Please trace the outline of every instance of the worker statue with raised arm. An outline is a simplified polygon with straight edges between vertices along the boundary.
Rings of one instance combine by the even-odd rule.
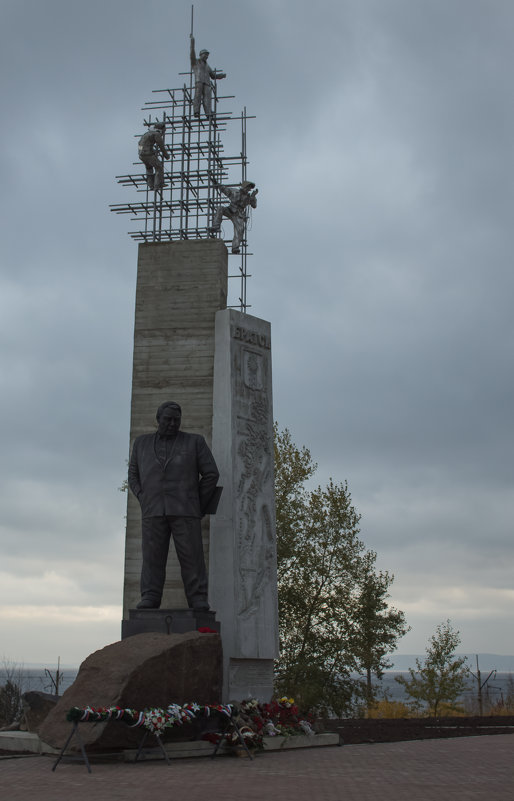
[[[195,91],[193,103],[194,117],[200,116],[200,106],[203,105],[205,115],[209,118],[212,113],[211,107],[212,103],[211,79],[216,80],[222,79],[226,77],[225,72],[218,72],[211,69],[207,61],[210,52],[202,48],[197,59],[196,57],[194,36],[190,34],[190,52],[191,66],[195,79]]]
[[[216,211],[213,219],[213,223],[210,229],[210,233],[214,234],[220,230],[222,218],[226,217],[232,221],[234,228],[234,235],[232,243],[232,254],[239,254],[244,234],[244,228],[246,220],[246,209],[249,205],[253,208],[257,208],[257,200],[256,196],[258,192],[253,182],[249,181],[244,181],[236,189],[219,184],[213,176],[212,180],[216,188],[224,194],[229,200],[231,204],[224,206],[219,206]]]
[[[140,137],[138,145],[138,153],[140,159],[146,167],[146,179],[149,190],[161,190],[164,185],[164,169],[163,162],[159,156],[159,151],[166,160],[170,158],[169,152],[164,142],[165,123],[159,121],[152,124],[146,132]]]

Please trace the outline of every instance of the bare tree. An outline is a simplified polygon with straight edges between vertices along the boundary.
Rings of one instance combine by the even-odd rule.
[[[22,712],[23,706],[21,697],[23,692],[23,666],[3,656],[2,661],[3,684],[0,687],[0,726],[8,726],[19,719]]]

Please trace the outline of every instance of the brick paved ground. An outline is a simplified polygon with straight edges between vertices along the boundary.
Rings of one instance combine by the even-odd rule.
[[[401,742],[370,745],[354,745],[262,754],[253,761],[228,757],[176,760],[168,767],[164,762],[93,764],[93,774],[88,774],[83,764],[61,763],[54,774],[51,770],[52,759],[40,756],[22,759],[0,760],[0,798],[6,801],[128,801],[254,801],[304,801],[461,801],[514,801],[514,737],[509,735],[442,740]]]

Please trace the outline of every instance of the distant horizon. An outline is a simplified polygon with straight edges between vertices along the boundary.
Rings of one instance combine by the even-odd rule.
[[[455,653],[456,658],[464,656],[468,659],[468,665],[472,671],[476,669],[476,659],[478,656],[479,668],[481,673],[486,673],[492,670],[499,672],[514,672],[514,655],[510,654],[500,654],[492,652],[466,652],[460,651]],[[415,669],[415,659],[423,660],[426,656],[426,652],[419,654],[404,654],[396,653],[389,656],[390,660],[394,665],[388,670],[403,672],[407,670],[411,667]]]
[[[481,669],[480,685],[484,687],[484,696],[489,704],[501,700],[512,692],[512,680],[514,672],[514,656],[489,654],[479,654]],[[53,693],[51,678],[45,671],[44,664],[30,663],[25,665],[16,665],[17,674],[23,692],[36,691]],[[397,665],[391,669],[385,670],[381,679],[373,681],[379,696],[394,701],[409,702],[404,689],[396,680],[399,675],[408,676],[408,667],[402,668]],[[62,676],[59,686],[60,696],[75,683],[79,670],[79,666],[63,665],[61,669]],[[470,674],[466,682],[466,686],[460,696],[462,703],[476,697],[476,675]],[[416,655],[400,655],[413,666]],[[357,681],[363,681],[364,673],[353,673],[352,678]],[[0,668],[0,685],[7,676],[2,677],[3,668]],[[55,669],[50,665],[50,671],[55,677]]]
[[[499,672],[514,672],[514,654],[501,654],[493,652],[464,652],[460,651],[455,653],[456,657],[467,656],[471,668],[476,667],[475,660],[477,655],[479,660],[479,669],[483,672],[495,669]],[[426,653],[396,653],[389,655],[393,667],[386,669],[391,672],[405,672],[410,667],[415,668],[415,659],[425,659]],[[57,662],[17,662],[6,657],[6,663],[13,666],[15,670],[19,669],[42,670],[46,669],[55,671],[57,667]],[[60,671],[73,670],[78,670],[81,663],[62,663],[58,666]],[[489,666],[494,660],[501,663],[494,666]],[[6,669],[0,665],[0,677]],[[412,663],[407,666],[406,661]],[[400,662],[402,666],[398,666]]]

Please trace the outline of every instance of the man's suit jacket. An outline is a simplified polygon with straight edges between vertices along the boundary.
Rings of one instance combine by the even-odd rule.
[[[135,440],[129,465],[128,478],[129,487],[139,500],[143,517],[170,515],[200,518],[216,487],[219,474],[216,464],[203,436],[179,431],[173,444],[170,456],[164,465],[157,458],[155,448],[157,433],[141,435]]]

